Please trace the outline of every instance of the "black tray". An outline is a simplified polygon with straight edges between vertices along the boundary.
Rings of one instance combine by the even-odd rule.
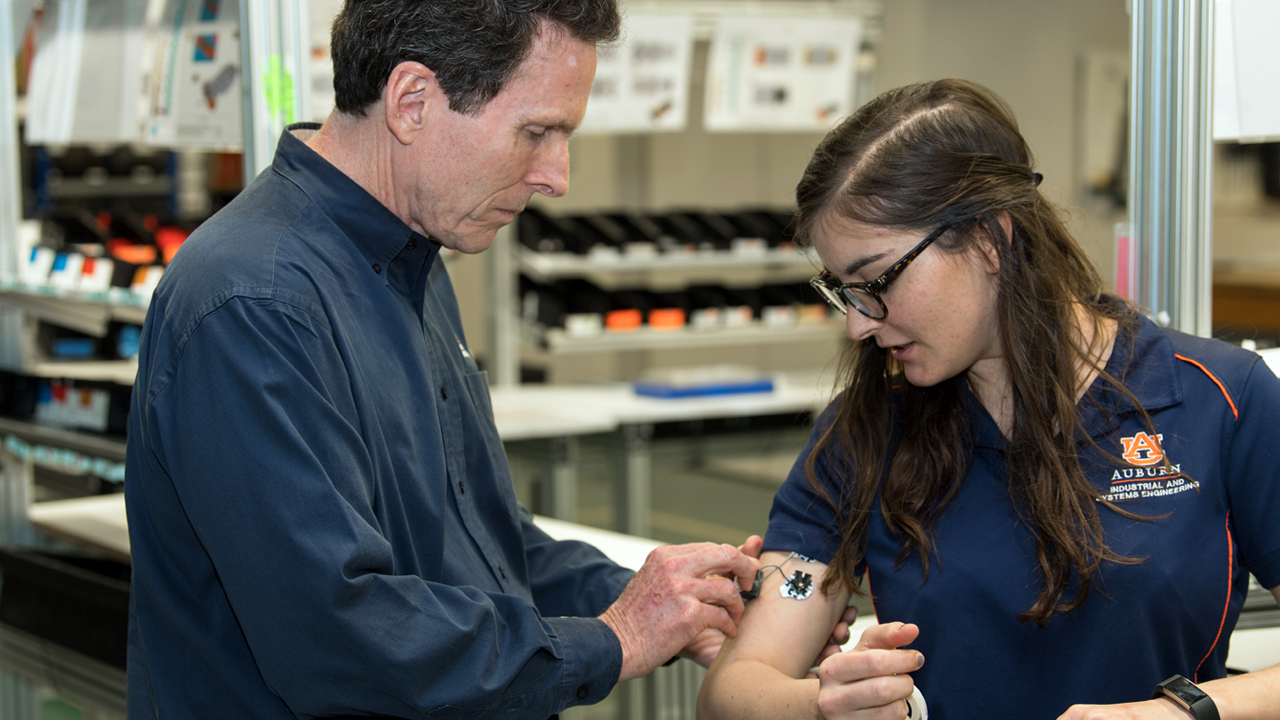
[[[126,664],[127,632],[130,567],[116,561],[0,545],[0,621],[14,628],[30,633],[122,669]]]

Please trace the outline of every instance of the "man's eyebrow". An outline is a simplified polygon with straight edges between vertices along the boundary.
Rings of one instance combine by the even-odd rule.
[[[886,253],[877,253],[856,258],[845,267],[843,274],[845,276],[851,276],[867,265],[885,257]]]

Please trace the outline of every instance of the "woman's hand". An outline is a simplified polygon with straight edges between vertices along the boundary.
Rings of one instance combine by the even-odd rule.
[[[819,685],[818,706],[826,720],[850,718],[905,718],[907,714],[906,699],[911,696],[914,686],[909,673],[920,668],[924,661],[923,655],[916,650],[899,650],[900,646],[913,642],[919,633],[919,628],[913,624],[889,623],[868,628],[853,650],[829,656],[820,666],[818,672]]]
[[[1161,698],[1141,702],[1107,705],[1074,705],[1067,712],[1060,716],[1058,720],[1188,720],[1190,715],[1170,701]]]

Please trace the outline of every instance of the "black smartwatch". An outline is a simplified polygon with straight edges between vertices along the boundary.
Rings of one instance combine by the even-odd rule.
[[[1219,712],[1213,700],[1202,690],[1196,685],[1181,675],[1176,674],[1155,686],[1152,698],[1167,698],[1191,714],[1197,720],[1220,720]]]

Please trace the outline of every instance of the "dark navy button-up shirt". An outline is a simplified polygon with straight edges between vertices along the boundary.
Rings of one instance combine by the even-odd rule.
[[[1104,562],[1083,605],[1054,615],[1045,628],[1016,619],[1037,600],[1041,587],[1034,535],[1011,504],[1006,477],[1005,441],[994,421],[971,394],[967,406],[974,439],[971,467],[958,492],[935,525],[937,557],[927,577],[915,552],[897,561],[904,541],[889,528],[876,502],[872,510],[864,568],[879,622],[916,622],[921,634],[911,647],[922,651],[928,662],[912,675],[936,720],[1003,718],[1053,720],[1075,703],[1106,704],[1147,700],[1155,684],[1176,673],[1199,681],[1224,677],[1229,638],[1244,602],[1250,571],[1268,588],[1280,585],[1280,480],[1280,381],[1256,354],[1219,342],[1163,329],[1142,318],[1134,333],[1120,333],[1106,370],[1123,381],[1150,415],[1155,436],[1131,400],[1099,380],[1080,404],[1084,427],[1102,452],[1080,439],[1081,464],[1101,496],[1148,520],[1133,520],[1100,505],[1102,525],[1111,550],[1142,561],[1131,566]],[[807,449],[776,496],[764,549],[794,551],[829,563],[841,537],[834,513],[809,484],[803,465]],[[845,480],[823,456],[817,466],[819,482],[837,499]],[[820,422],[815,437],[832,421],[830,409]]]
[[[515,499],[504,453],[493,420],[486,378],[470,355],[438,244],[414,232],[374,198],[287,131],[271,168],[190,238],[170,266],[155,294],[145,325],[129,426],[126,492],[133,562],[128,668],[129,717],[274,718],[345,716],[545,718],[568,706],[600,701],[618,681],[622,648],[611,631],[596,618],[619,594],[632,574],[583,543],[556,542],[539,530]]]

